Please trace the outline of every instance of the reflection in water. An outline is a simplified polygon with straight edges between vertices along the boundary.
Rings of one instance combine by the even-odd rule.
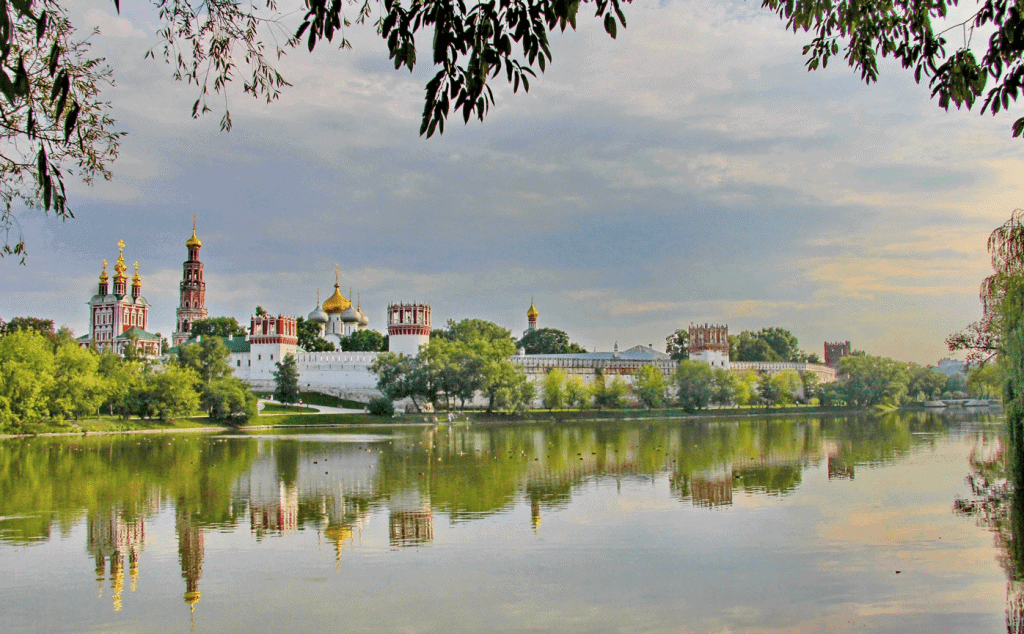
[[[193,615],[200,600],[205,552],[204,531],[229,531],[246,525],[255,543],[312,530],[329,544],[336,571],[342,572],[342,553],[360,548],[362,532],[372,515],[387,521],[387,545],[393,548],[436,546],[445,525],[433,523],[442,516],[454,525],[508,512],[521,502],[529,505],[529,530],[542,536],[544,516],[568,509],[575,495],[592,482],[626,483],[667,481],[670,497],[690,507],[726,512],[746,496],[787,496],[801,486],[806,470],[820,465],[829,482],[853,480],[856,467],[890,463],[930,438],[920,432],[947,433],[964,422],[925,414],[870,418],[850,417],[722,421],[672,421],[559,423],[456,427],[394,427],[381,436],[353,435],[350,442],[338,442],[345,434],[246,437],[111,437],[0,442],[0,489],[11,493],[0,498],[0,544],[31,544],[48,540],[52,531],[67,535],[85,513],[88,553],[94,562],[101,593],[109,581],[115,611],[121,611],[126,573],[134,591],[139,574],[139,557],[147,543],[147,521],[172,506],[185,601]],[[1003,537],[1011,581],[1008,620],[1019,633],[1024,611],[1023,579],[1004,512],[977,500],[963,503],[957,511],[985,518]],[[992,474],[992,455],[972,460],[976,497],[995,496],[1000,479]]]

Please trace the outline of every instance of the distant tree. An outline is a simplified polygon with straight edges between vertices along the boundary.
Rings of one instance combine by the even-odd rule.
[[[385,397],[372,397],[367,406],[367,411],[370,415],[386,417],[390,417],[394,415],[395,411],[394,405],[392,401]]]
[[[298,377],[297,362],[295,358],[292,354],[287,354],[281,361],[275,363],[277,369],[274,373],[275,387],[274,396],[275,400],[284,403],[293,403],[298,401]]]
[[[70,418],[78,419],[85,416],[95,416],[107,396],[108,390],[107,384],[97,373],[99,357],[93,350],[81,348],[73,342],[64,342],[58,348],[55,355],[53,379],[47,394],[50,416],[61,419]]]
[[[16,317],[8,321],[4,322],[0,319],[0,336],[19,331],[31,331],[36,332],[44,337],[52,343],[56,343],[57,337],[53,320],[31,317]]]
[[[335,347],[333,343],[325,339],[320,336],[320,325],[314,322],[311,322],[300,316],[296,319],[297,333],[297,345],[307,352],[324,352],[335,351]]]
[[[739,379],[736,385],[736,390],[734,398],[737,405],[745,406],[750,405],[756,402],[758,398],[758,390],[759,378],[756,372],[752,370],[747,370]]]
[[[565,402],[565,383],[567,378],[565,373],[561,370],[557,368],[553,368],[544,377],[541,384],[541,399],[543,404],[548,410],[561,409]]]
[[[264,310],[262,306],[256,306],[255,311],[254,311],[256,316],[266,316],[267,312]]]
[[[210,336],[192,344],[181,346],[175,360],[182,368],[190,368],[195,371],[204,386],[208,386],[215,380],[232,375],[232,370],[228,362],[230,351],[224,344],[219,336]]]
[[[864,407],[880,405],[897,406],[906,392],[909,381],[906,364],[882,357],[852,355],[840,359],[838,367],[838,374],[843,375],[841,390],[846,403],[853,406]]]
[[[771,380],[771,375],[766,372],[759,376],[757,389],[758,401],[766,406],[770,406],[776,403],[779,397],[779,386]]]
[[[1001,396],[1005,370],[997,358],[984,363],[970,366],[967,373],[967,392],[975,398],[997,398]]]
[[[639,403],[648,408],[657,408],[662,406],[665,400],[666,384],[664,376],[658,367],[651,365],[644,365],[637,370],[634,380],[633,391]]]
[[[684,360],[679,362],[675,375],[677,390],[677,396],[680,406],[691,412],[707,407],[711,400],[714,388],[714,376],[712,368],[708,365],[698,361]]]
[[[193,321],[189,331],[191,337],[208,336],[214,337],[245,336],[246,330],[232,317],[211,317]]]
[[[771,375],[770,379],[774,400],[769,404],[785,406],[794,403],[802,386],[800,375],[794,370],[784,370]]]
[[[805,353],[801,352],[803,359],[806,363],[823,364],[822,360],[817,353]]]
[[[932,399],[941,394],[947,382],[947,376],[932,368],[921,366],[917,364],[909,364],[907,368],[908,380],[907,394],[912,398],[922,400]]]
[[[689,359],[689,334],[687,329],[678,329],[666,338],[666,353],[670,355],[673,360],[680,361]]]
[[[800,375],[805,402],[809,402],[814,398],[818,397],[818,392],[820,385],[820,379],[816,373],[808,370]]]
[[[370,366],[371,371],[378,376],[377,388],[384,396],[392,401],[397,401],[409,397],[417,411],[422,411],[421,403],[427,400],[433,400],[435,392],[428,370],[422,360],[391,352],[386,352],[378,356]]]
[[[730,336],[730,358],[735,361],[786,362],[796,362],[806,359],[799,350],[797,338],[788,330],[778,327],[763,328],[758,332],[744,331],[736,336]]]
[[[167,364],[162,370],[144,373],[143,387],[135,402],[137,407],[136,414],[146,418],[158,418],[165,421],[178,416],[186,416],[194,413],[199,409],[200,399],[198,390],[199,376],[190,368],[183,368],[176,364]]]
[[[739,388],[739,379],[730,371],[722,367],[715,367],[713,370],[713,385],[712,402],[722,406],[728,406],[735,402],[737,393]]]
[[[967,390],[967,382],[965,374],[955,373],[947,377],[945,385],[943,389],[943,394],[947,394],[952,398],[965,398]]]
[[[505,413],[512,413],[521,414],[530,409],[535,393],[535,387],[526,376],[522,369],[506,361],[512,367],[512,371],[504,381],[493,391],[492,408]]]
[[[570,342],[568,334],[563,331],[552,328],[543,328],[527,332],[516,344],[517,348],[522,348],[526,354],[561,354],[586,352],[586,350],[577,344]]]
[[[565,387],[565,398],[567,406],[576,408],[582,411],[589,403],[589,397],[587,389],[580,376],[571,376],[566,380]]]
[[[53,380],[54,355],[50,341],[35,330],[25,330],[17,329],[0,338],[0,429],[24,422],[34,422],[49,416],[47,394]]]
[[[388,348],[388,337],[377,331],[368,329],[354,332],[350,335],[346,336],[341,339],[341,349],[344,351],[361,352],[385,352]]]
[[[200,404],[212,420],[238,425],[243,424],[257,416],[257,399],[248,389],[243,381],[232,376],[216,378],[201,392]]]

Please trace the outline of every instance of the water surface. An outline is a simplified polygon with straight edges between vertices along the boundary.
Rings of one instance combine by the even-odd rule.
[[[998,455],[1000,421],[992,416],[910,415],[871,417],[567,423],[345,429],[226,435],[114,436],[0,441],[0,630],[7,632],[250,632],[254,631],[547,632],[994,632],[1007,630],[1007,555],[990,523],[953,512],[954,502],[974,495],[966,479],[980,462]]]

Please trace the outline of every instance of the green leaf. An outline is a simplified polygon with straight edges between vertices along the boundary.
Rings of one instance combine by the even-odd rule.
[[[615,19],[613,14],[609,13],[605,16],[604,25],[605,29],[608,34],[614,39],[616,38],[617,28]]]
[[[76,100],[72,106],[65,120],[64,125],[65,142],[69,139],[71,134],[75,127],[80,110],[80,106]]]

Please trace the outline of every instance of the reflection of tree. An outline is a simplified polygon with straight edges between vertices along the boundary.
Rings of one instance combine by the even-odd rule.
[[[1008,453],[1001,444],[989,456],[979,456],[977,450],[972,451],[969,460],[970,472],[966,479],[973,494],[973,499],[956,499],[953,508],[955,513],[975,518],[979,525],[988,527],[995,533],[997,546],[1001,553],[999,560],[1008,577],[1006,618],[1007,630],[1010,634],[1024,634],[1024,485],[1024,473],[1010,474]]]

